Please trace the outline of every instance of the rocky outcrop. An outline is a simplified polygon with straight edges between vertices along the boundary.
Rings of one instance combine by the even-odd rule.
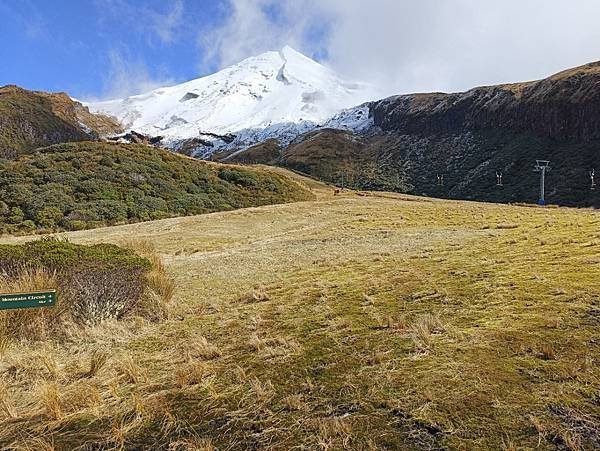
[[[193,156],[197,153],[206,153],[205,149],[214,147],[214,144],[210,141],[200,138],[192,138],[179,141],[172,149],[175,152],[189,156]]]
[[[118,135],[113,135],[106,138],[107,141],[110,141],[122,143],[127,143],[149,145],[159,147],[163,139],[163,136],[151,136],[147,135],[131,130],[131,131]]]
[[[434,134],[497,129],[531,133],[564,142],[571,140],[590,141],[600,138],[600,61],[561,73],[540,81],[524,83],[476,88],[463,93],[449,94],[420,94],[391,97],[371,104],[370,109],[375,124],[385,131],[426,136]]]
[[[228,134],[222,135],[214,133],[208,132],[204,132],[200,131],[199,134],[201,136],[205,136],[213,139],[220,140],[226,143],[226,144],[230,144],[236,139],[236,135],[232,134]]]
[[[22,153],[28,152],[36,148],[64,142],[95,140],[104,135],[121,132],[122,128],[116,121],[106,116],[92,114],[86,107],[72,99],[66,93],[49,93],[26,90],[14,85],[0,87],[0,158],[13,158]]]

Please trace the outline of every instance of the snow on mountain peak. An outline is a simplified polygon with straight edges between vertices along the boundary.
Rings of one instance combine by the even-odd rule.
[[[164,136],[168,143],[201,136],[204,133],[221,135],[232,134],[237,136],[235,146],[251,145],[260,140],[273,137],[283,140],[293,139],[294,133],[304,131],[322,123],[344,109],[367,101],[370,90],[366,84],[348,82],[337,76],[335,72],[286,45],[280,51],[271,51],[249,58],[211,75],[173,86],[160,88],[147,93],[114,100],[86,104],[92,111],[112,115],[122,122],[125,127],[147,134]]]

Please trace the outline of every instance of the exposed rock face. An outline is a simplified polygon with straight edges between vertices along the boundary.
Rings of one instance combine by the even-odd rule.
[[[171,150],[188,156],[192,156],[201,149],[211,148],[214,146],[212,142],[205,140],[201,138],[190,138],[192,139],[183,140],[176,146]]]
[[[222,141],[228,144],[230,144],[235,140],[236,136],[237,135],[231,134],[224,134],[224,135],[208,132],[204,132],[200,131],[200,136],[206,136],[208,137],[217,139]]]
[[[78,102],[74,101],[65,93],[49,93],[26,90],[13,85],[0,87],[0,158],[13,158],[22,153],[30,151],[38,147],[64,142],[90,140],[98,139],[102,135],[120,132],[122,129],[116,121],[106,116],[91,114],[87,108]]]
[[[106,138],[107,141],[111,141],[123,143],[127,143],[149,145],[160,147],[160,144],[163,138],[162,136],[149,136],[132,130],[126,133],[118,135],[114,135]]]
[[[600,61],[560,73],[547,79],[535,82],[475,88],[464,93],[450,94],[420,94],[392,97],[371,104],[371,112],[375,124],[385,131],[393,131],[408,134],[427,135],[470,130],[507,129],[513,131],[532,133],[561,141],[574,140],[588,141],[600,138]]]

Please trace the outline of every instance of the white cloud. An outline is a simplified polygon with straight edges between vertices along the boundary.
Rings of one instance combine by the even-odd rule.
[[[237,62],[247,57],[271,50],[276,50],[288,44],[300,50],[310,50],[306,43],[309,26],[314,22],[315,16],[306,12],[302,1],[252,0],[231,0],[226,10],[227,18],[223,24],[215,28],[200,31],[198,42],[204,53],[204,59],[203,64],[211,66],[215,64],[221,68]],[[275,10],[278,16],[274,17],[269,12]]]
[[[499,2],[472,0],[271,0],[229,0],[228,16],[223,24],[210,30],[202,30],[200,44],[206,55],[205,61],[224,66],[249,56],[289,44],[309,55],[326,55],[324,62],[349,78],[376,83],[385,94],[425,91],[453,91],[467,89],[474,86],[541,78],[563,69],[600,59],[600,27],[596,24],[600,13],[600,0],[506,0]],[[314,29],[326,29],[321,39],[314,40]]]
[[[128,53],[114,49],[108,53],[108,70],[106,75],[103,80],[103,94],[98,98],[92,98],[88,97],[84,100],[89,101],[122,98],[134,94],[144,93],[160,87],[174,84],[175,80],[166,75],[162,76],[155,76],[151,75],[149,68],[142,60],[131,57]]]
[[[156,34],[163,43],[172,43],[175,39],[177,28],[181,26],[184,9],[183,0],[177,0],[172,5],[172,9],[165,14],[157,13],[153,11],[148,11],[150,19],[153,24],[153,28]]]
[[[160,11],[129,0],[94,0],[99,14],[99,21],[104,24],[110,29],[112,22],[116,20],[127,23],[133,32],[146,36],[150,43],[158,42],[164,45],[168,45],[176,41],[178,37],[177,29],[183,25],[184,11],[184,4],[183,0],[177,0],[169,2],[165,2],[168,7],[164,10]]]

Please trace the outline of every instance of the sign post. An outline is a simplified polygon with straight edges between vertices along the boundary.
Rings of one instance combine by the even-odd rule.
[[[31,308],[50,307],[56,304],[57,296],[56,290],[48,290],[46,291],[39,291],[23,293],[0,294],[0,310],[13,309]]]

